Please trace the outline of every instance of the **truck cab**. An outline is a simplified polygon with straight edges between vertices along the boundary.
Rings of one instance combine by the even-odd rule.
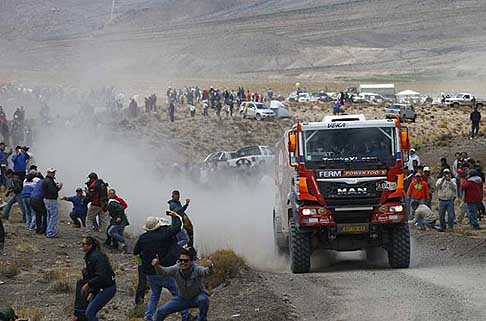
[[[313,251],[317,249],[324,249],[340,251],[350,251],[381,247],[387,249],[390,265],[395,268],[404,268],[410,265],[410,241],[404,199],[404,166],[409,145],[408,129],[402,128],[398,119],[366,120],[364,115],[326,116],[322,122],[302,123],[298,122],[282,138],[276,146],[276,167],[275,174],[276,190],[273,215],[275,244],[278,251],[289,251],[290,269],[295,273],[309,272],[311,267],[310,258]]]

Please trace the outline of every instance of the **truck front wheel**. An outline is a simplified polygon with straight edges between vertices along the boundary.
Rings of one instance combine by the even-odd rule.
[[[409,228],[408,224],[401,224],[393,227],[389,231],[390,243],[391,243],[388,249],[388,253],[389,265],[393,268],[408,268],[410,264],[410,235]]]
[[[289,224],[290,226],[289,241],[290,263],[290,268],[293,273],[309,273],[311,266],[311,244],[310,233],[305,233],[300,231],[296,223],[291,219]]]

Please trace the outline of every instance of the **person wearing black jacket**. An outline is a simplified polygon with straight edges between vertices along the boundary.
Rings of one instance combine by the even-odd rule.
[[[85,237],[82,242],[82,249],[85,254],[84,258],[86,265],[86,267],[83,273],[87,282],[82,288],[82,294],[87,296],[87,301],[89,301],[85,314],[88,320],[89,321],[98,321],[97,313],[116,295],[116,287],[115,276],[108,257],[100,251],[100,245],[99,241],[92,237]]]
[[[56,228],[58,220],[58,200],[59,195],[58,193],[61,189],[63,185],[55,181],[56,170],[53,168],[49,168],[47,171],[46,177],[43,184],[43,195],[45,204],[47,211],[47,221],[46,238],[56,238]]]
[[[175,264],[182,249],[177,243],[176,235],[180,232],[183,227],[182,221],[180,215],[173,211],[168,211],[167,215],[172,216],[172,226],[167,218],[148,217],[143,227],[146,232],[139,237],[134,248],[134,255],[139,259],[142,276],[145,276],[151,291],[151,296],[147,305],[144,318],[145,321],[152,321],[158,305],[162,289],[165,288],[169,290],[174,297],[178,295],[176,283],[174,278],[165,276],[157,275],[152,264],[152,260],[157,258],[162,266],[168,267]],[[189,316],[189,312],[185,310],[181,312],[182,320],[188,320]]]
[[[11,194],[15,195],[9,200],[7,204],[3,210],[3,219],[8,220],[9,218],[11,208],[13,204],[18,203],[23,216],[24,223],[26,219],[26,212],[22,198],[21,194],[23,187],[23,183],[21,179],[9,168],[6,173],[7,177],[7,184],[8,190],[6,195],[7,197]]]
[[[470,120],[472,125],[471,136],[470,138],[472,139],[473,138],[479,134],[479,126],[481,119],[481,114],[476,107],[475,107],[473,111],[470,115]]]

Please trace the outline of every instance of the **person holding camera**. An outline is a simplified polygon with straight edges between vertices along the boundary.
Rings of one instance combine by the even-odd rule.
[[[457,186],[455,181],[452,177],[450,170],[448,168],[444,168],[441,177],[437,180],[436,185],[437,190],[438,194],[439,204],[439,213],[440,229],[437,230],[441,232],[446,229],[446,224],[445,215],[447,211],[448,216],[447,225],[452,232],[454,225],[455,213],[454,202],[457,192]]]
[[[16,146],[15,150],[17,151],[16,152],[11,158],[13,165],[13,170],[16,175],[18,175],[22,182],[25,179],[27,167],[27,164],[30,158],[30,154],[28,152],[29,148],[25,146],[24,147],[18,146]]]
[[[168,211],[165,213],[173,218],[171,226],[169,218],[148,217],[145,223],[142,227],[146,232],[139,236],[134,249],[134,254],[140,263],[139,283],[143,282],[144,276],[151,290],[151,295],[145,311],[144,321],[153,321],[153,316],[156,311],[163,287],[168,289],[173,296],[177,296],[178,292],[175,279],[169,276],[157,275],[155,270],[152,265],[152,261],[157,258],[160,265],[164,267],[173,266],[176,262],[182,249],[177,243],[176,236],[181,230],[183,226],[181,216],[177,213],[173,211]],[[182,320],[188,320],[190,312],[186,309],[181,312]]]

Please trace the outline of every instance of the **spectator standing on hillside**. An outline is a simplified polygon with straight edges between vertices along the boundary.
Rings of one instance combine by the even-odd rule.
[[[333,103],[332,107],[333,109],[333,115],[340,115],[341,109],[341,105],[339,101],[339,100],[336,99]]]
[[[431,175],[430,168],[427,166],[425,166],[423,170],[423,176],[427,182],[428,191],[429,193],[429,197],[427,203],[427,205],[430,207],[428,208],[432,208],[432,198],[435,191],[435,185],[433,179]]]
[[[437,180],[436,185],[437,190],[438,194],[439,204],[439,215],[440,227],[439,231],[443,232],[446,228],[445,214],[447,211],[448,217],[447,223],[450,230],[452,231],[454,227],[455,211],[454,201],[457,193],[457,188],[455,180],[452,176],[449,169],[445,168],[442,173],[442,176]]]
[[[100,250],[100,242],[92,237],[86,237],[82,242],[82,250],[85,254],[84,258],[86,266],[83,273],[85,278],[87,279],[87,283],[82,288],[83,295],[87,295],[87,299],[89,302],[85,314],[88,321],[98,321],[97,313],[115,296],[117,289],[116,287],[115,276],[108,257]]]
[[[6,196],[8,197],[13,193],[13,197],[11,198],[3,209],[3,219],[8,221],[9,217],[11,208],[17,202],[22,213],[23,221],[25,224],[26,220],[26,211],[23,202],[21,194],[23,187],[23,182],[18,175],[16,175],[11,169],[7,169],[7,186],[8,190]]]
[[[33,190],[30,198],[30,202],[31,206],[35,213],[36,219],[36,234],[45,234],[47,227],[47,210],[44,201],[44,180],[45,179],[41,178],[36,185]]]
[[[106,214],[108,198],[108,193],[106,185],[104,181],[98,177],[96,173],[92,172],[88,175],[88,179],[86,193],[87,198],[90,203],[88,208],[87,219],[89,225],[88,227],[99,232],[106,233],[107,228],[109,219],[107,212]],[[97,221],[98,218],[99,224]]]
[[[23,188],[21,193],[22,199],[26,213],[26,220],[27,228],[32,231],[35,230],[36,224],[36,217],[35,212],[32,208],[30,203],[30,199],[33,191],[35,187],[40,180],[37,176],[37,172],[34,170],[30,170],[23,183]]]
[[[108,202],[111,200],[115,200],[121,204],[122,208],[124,214],[126,214],[125,210],[129,207],[126,201],[116,193],[115,189],[111,188],[108,191]],[[110,224],[107,229],[107,238],[105,244],[106,246],[111,247],[117,249],[119,245],[117,239],[112,237],[108,232],[110,229],[114,221],[113,218],[110,222]],[[109,213],[111,217],[113,216]]]
[[[30,156],[27,152],[26,148],[25,147],[17,146],[16,148],[16,152],[17,153],[12,156],[13,170],[16,175],[23,181],[25,178],[27,167],[27,163],[30,158]]]
[[[469,218],[469,224],[475,229],[480,229],[480,226],[477,220],[477,213],[479,205],[482,201],[483,195],[483,182],[481,178],[475,170],[471,169],[466,178],[461,181],[461,188],[464,192],[464,199],[467,206]]]
[[[170,122],[174,122],[175,120],[175,106],[173,102],[171,101],[170,101],[168,109],[169,118]]]
[[[478,135],[479,133],[479,127],[481,119],[481,114],[478,110],[476,106],[472,112],[471,112],[470,116],[471,126],[472,124],[471,133],[470,139],[472,139]]]
[[[178,239],[185,238],[185,235],[181,235],[187,233],[189,239],[188,246],[193,248],[194,242],[194,233],[193,226],[192,222],[188,216],[185,212],[190,204],[190,199],[187,197],[184,207],[180,201],[180,193],[177,189],[172,192],[172,198],[168,202],[170,211],[173,211],[177,213],[181,216],[183,221],[184,227],[178,236]]]
[[[109,214],[111,218],[110,226],[107,231],[108,236],[112,238],[114,242],[114,247],[118,248],[118,243],[122,243],[122,250],[126,253],[127,248],[124,236],[124,231],[125,227],[129,225],[128,219],[127,219],[124,208],[118,200],[114,199],[109,199],[107,208]]]
[[[56,182],[55,177],[56,173],[56,169],[50,167],[47,171],[46,177],[44,180],[44,199],[47,211],[47,221],[46,238],[55,238],[57,235],[56,228],[58,221],[58,202],[59,192],[62,188],[63,184]]]
[[[447,161],[447,158],[443,157],[440,160],[440,172],[438,177],[442,177],[443,171],[446,169],[448,169],[450,173],[451,168]]]
[[[407,191],[407,196],[410,201],[410,203],[415,202],[419,204],[427,204],[429,199],[429,194],[428,185],[426,180],[423,176],[423,167],[419,165],[417,168],[417,172],[412,179]],[[413,218],[415,215],[412,208],[411,215]]]
[[[269,104],[270,104],[270,103],[273,99],[273,94],[274,94],[271,88],[268,88],[267,92],[267,96]]]
[[[414,169],[413,162],[416,161],[417,163],[417,165],[421,165],[419,156],[417,154],[415,149],[413,148],[411,148],[410,151],[409,160],[407,166],[409,171],[413,171]]]
[[[157,275],[151,261],[158,258],[161,266],[168,267],[174,265],[178,259],[181,249],[177,244],[175,236],[181,231],[182,225],[181,217],[175,212],[171,211],[166,214],[173,217],[172,226],[167,218],[148,217],[143,227],[146,232],[139,236],[134,249],[134,254],[141,263],[141,267],[142,273],[146,278],[151,291],[151,295],[146,308],[144,319],[146,321],[153,321],[153,316],[156,311],[162,290],[164,288],[168,289],[173,296],[177,296],[178,292],[175,279],[172,277]],[[189,316],[189,312],[185,310],[181,312],[182,320],[187,320]]]
[[[1,184],[2,186],[6,187],[6,173],[8,166],[8,159],[12,153],[13,152],[11,147],[9,151],[6,151],[6,147],[5,143],[1,142],[0,143],[0,164]]]

